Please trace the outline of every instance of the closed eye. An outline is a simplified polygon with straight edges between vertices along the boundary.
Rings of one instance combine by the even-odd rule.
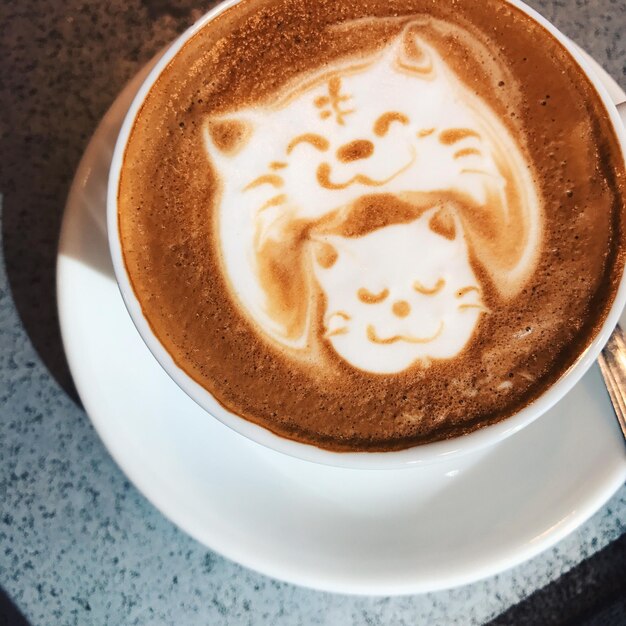
[[[358,299],[363,302],[369,304],[374,304],[382,302],[389,294],[389,290],[385,288],[377,294],[372,293],[364,288],[358,289],[357,295]]]
[[[430,288],[423,285],[417,281],[414,282],[413,287],[416,292],[426,295],[434,295],[441,291],[445,285],[445,279],[440,278],[433,287]]]
[[[451,145],[467,138],[475,138],[480,139],[480,135],[474,130],[467,128],[451,128],[443,131],[439,134],[439,141],[445,145]]]
[[[310,133],[306,133],[295,138],[290,142],[286,151],[290,155],[296,146],[302,143],[307,143],[311,145],[319,151],[326,151],[329,147],[329,141],[324,137],[318,134]]]
[[[283,186],[284,182],[283,178],[276,174],[267,174],[259,177],[254,180],[244,187],[244,191],[256,188],[260,186],[265,184],[269,184],[275,187],[279,187]]]
[[[453,156],[454,159],[475,155],[480,156],[481,154],[480,150],[471,147],[469,148],[465,148],[457,151]]]
[[[398,122],[404,125],[409,125],[409,120],[407,116],[398,112],[386,112],[378,118],[374,124],[373,130],[376,135],[381,137],[387,134],[390,126],[393,122]]]

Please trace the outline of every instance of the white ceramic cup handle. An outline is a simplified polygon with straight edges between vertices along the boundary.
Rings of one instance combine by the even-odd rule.
[[[617,109],[623,124],[626,129],[626,101],[623,102],[617,105]]]

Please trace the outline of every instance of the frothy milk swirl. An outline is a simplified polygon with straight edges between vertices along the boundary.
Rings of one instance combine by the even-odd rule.
[[[217,218],[224,272],[235,297],[263,335],[283,347],[309,353],[316,342],[325,341],[351,366],[374,373],[395,373],[431,359],[453,359],[472,339],[482,315],[490,314],[482,296],[484,290],[470,262],[470,256],[482,267],[503,300],[518,294],[532,273],[541,247],[542,211],[524,151],[495,112],[462,83],[438,52],[422,38],[412,22],[377,57],[336,64],[288,86],[269,104],[207,119],[204,130],[206,150],[221,184]],[[324,311],[321,321],[315,316],[321,299]]]

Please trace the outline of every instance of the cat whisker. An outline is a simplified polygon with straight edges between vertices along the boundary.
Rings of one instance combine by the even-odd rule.
[[[486,313],[491,313],[491,310],[482,303],[473,303],[471,304],[462,304],[457,307],[459,311],[460,310],[478,309]]]
[[[275,187],[279,188],[283,186],[284,182],[283,178],[276,174],[267,174],[260,176],[251,182],[245,187],[244,187],[243,191],[247,191],[258,187],[265,184],[269,184]]]
[[[460,171],[461,174],[477,174],[485,176],[492,178],[500,178],[495,174],[491,173],[484,170],[468,168],[465,168]]]
[[[347,334],[349,330],[347,325],[337,327],[337,328],[330,329],[330,325],[331,321],[335,318],[339,318],[345,321],[348,321],[352,319],[350,315],[344,311],[340,310],[339,311],[335,311],[327,316],[327,318],[324,323],[325,328],[325,332],[324,337],[327,338],[334,336],[340,335]]]
[[[331,331],[327,331],[324,335],[325,338],[329,338],[333,336],[341,335],[349,333],[348,332],[348,327],[341,327]]]
[[[269,199],[258,209],[258,213],[262,212],[269,208],[281,205],[285,203],[288,197],[284,194],[280,194]]]
[[[457,291],[456,295],[457,299],[462,297],[468,293],[475,291],[479,293],[480,295],[481,291],[480,288],[474,285],[470,285],[462,288]]]
[[[334,312],[328,316],[328,319],[326,323],[328,326],[328,324],[333,317],[339,317],[347,321],[352,319],[351,316],[343,311],[336,311],[338,312]]]
[[[482,156],[481,151],[475,148],[465,148],[458,151],[452,156],[455,159],[472,156]]]

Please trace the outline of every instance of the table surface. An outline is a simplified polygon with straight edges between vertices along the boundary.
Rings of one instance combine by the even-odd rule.
[[[2,255],[0,259],[0,588],[0,617],[11,611],[16,624],[348,624],[485,623],[626,532],[626,488],[622,488],[592,519],[549,551],[505,573],[468,586],[444,592],[399,598],[350,597],[317,592],[278,582],[245,569],[202,547],[163,518],[126,479],[107,453],[77,399],[61,348],[54,296],[54,269],[57,241],[64,202],[71,179],[91,132],[126,81],[163,46],[213,5],[189,0],[131,0],[50,2],[29,0],[0,7],[0,111],[0,172]],[[626,0],[534,0],[530,3],[593,56],[626,88]]]

